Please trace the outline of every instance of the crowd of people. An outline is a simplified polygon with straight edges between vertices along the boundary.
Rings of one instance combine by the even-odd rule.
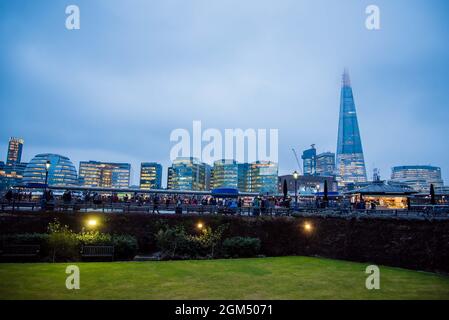
[[[254,215],[264,214],[273,210],[283,208],[289,209],[302,208],[315,208],[340,207],[345,204],[341,202],[329,201],[324,201],[319,198],[296,202],[293,197],[272,196],[268,196],[225,198],[214,197],[210,195],[161,194],[137,193],[127,194],[88,192],[77,192],[67,191],[55,194],[51,189],[44,192],[19,192],[10,190],[3,195],[3,201],[9,202],[13,201],[20,202],[40,202],[40,205],[47,208],[55,204],[74,205],[115,205],[142,206],[149,207],[150,212],[159,213],[162,211],[169,211],[182,212],[183,208],[190,207],[190,209],[208,210],[215,209],[219,211],[233,213],[251,212]]]

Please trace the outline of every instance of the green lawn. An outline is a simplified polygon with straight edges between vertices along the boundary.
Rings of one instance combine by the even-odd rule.
[[[88,263],[74,263],[80,267],[81,290],[67,290],[65,284],[67,263],[55,264],[46,263],[10,264],[0,264],[0,299],[449,299],[449,278],[433,274],[386,267],[381,267],[381,289],[368,291],[365,287],[365,272],[366,264],[307,257],[283,257],[252,259],[187,261],[141,262]]]

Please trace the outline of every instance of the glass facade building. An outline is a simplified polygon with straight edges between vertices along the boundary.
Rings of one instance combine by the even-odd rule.
[[[173,161],[172,166],[168,168],[167,188],[173,190],[182,190],[205,191],[210,189],[210,181],[211,169],[209,165],[201,162],[197,159],[192,157],[179,157]]]
[[[250,164],[246,163],[239,163],[238,166],[238,190],[241,192],[250,192],[251,188],[251,178],[250,174],[251,172],[251,168]]]
[[[45,183],[46,169],[46,164],[48,160],[50,163],[50,167],[48,173],[48,185],[52,186],[63,185],[69,186],[72,185],[77,185],[77,173],[75,167],[68,157],[55,154],[46,153],[44,154],[38,154],[27,164],[23,174],[23,184],[34,183]]]
[[[316,150],[313,144],[310,149],[305,150],[302,155],[303,165],[303,174],[306,175],[315,175],[316,171]]]
[[[20,138],[11,137],[9,141],[8,147],[7,160],[6,165],[11,165],[22,162],[21,161],[22,152],[24,141],[24,140]]]
[[[158,163],[150,162],[142,163],[141,162],[140,179],[140,189],[146,190],[155,189],[161,189],[162,173],[162,165]]]
[[[14,186],[21,185],[23,180],[23,176],[27,163],[18,163],[6,166],[4,162],[0,162],[0,192]]]
[[[429,192],[431,183],[437,189],[442,188],[444,184],[441,174],[441,170],[439,167],[424,165],[414,165],[412,166],[397,166],[392,168],[391,181],[393,182],[405,184],[412,188],[416,191],[421,192]]]
[[[276,194],[278,189],[278,164],[270,161],[257,161],[250,164],[250,192],[256,192],[264,194]]]
[[[211,189],[220,188],[233,188],[237,189],[239,180],[239,168],[238,163],[234,160],[218,160],[214,162],[212,171],[211,184]]]
[[[331,176],[335,175],[335,154],[330,152],[326,152],[320,154],[316,156],[316,175],[323,176]]]
[[[337,150],[336,171],[338,183],[343,186],[348,183],[353,183],[366,182],[367,178],[364,157],[356,111],[352,89],[348,72],[345,70],[343,76],[340,101],[340,111],[338,133]]]
[[[131,165],[128,163],[116,163],[92,161],[81,161],[79,168],[79,183],[83,186],[94,187],[117,188],[128,188],[130,183],[130,177]]]

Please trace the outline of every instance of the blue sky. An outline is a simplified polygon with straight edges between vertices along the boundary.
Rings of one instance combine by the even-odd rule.
[[[286,0],[274,1],[201,0],[117,1],[107,0],[35,1],[18,0],[0,2],[0,158],[6,158],[6,144],[11,135],[25,138],[24,160],[28,162],[36,153],[51,152],[67,155],[78,165],[79,160],[119,161],[132,163],[135,185],[141,161],[158,161],[164,165],[164,185],[170,150],[169,132],[177,128],[191,129],[193,120],[201,120],[204,128],[279,128],[279,162],[281,175],[297,169],[291,148],[302,150],[315,142],[319,151],[336,151],[341,72],[347,66],[351,75],[367,168],[370,176],[374,167],[380,168],[382,177],[389,177],[392,165],[429,164],[441,166],[446,184],[449,179],[448,121],[449,117],[449,41],[449,4],[445,1],[318,0],[312,1]],[[381,13],[381,30],[371,32],[365,28],[365,8],[370,4],[378,5]],[[81,30],[65,30],[65,6],[77,4],[81,12]]]

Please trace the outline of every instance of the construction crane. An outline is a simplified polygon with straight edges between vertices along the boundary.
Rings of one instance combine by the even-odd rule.
[[[301,173],[301,167],[299,159],[296,152],[294,148],[292,148],[293,153],[295,157],[296,161],[298,165],[299,173]]]

